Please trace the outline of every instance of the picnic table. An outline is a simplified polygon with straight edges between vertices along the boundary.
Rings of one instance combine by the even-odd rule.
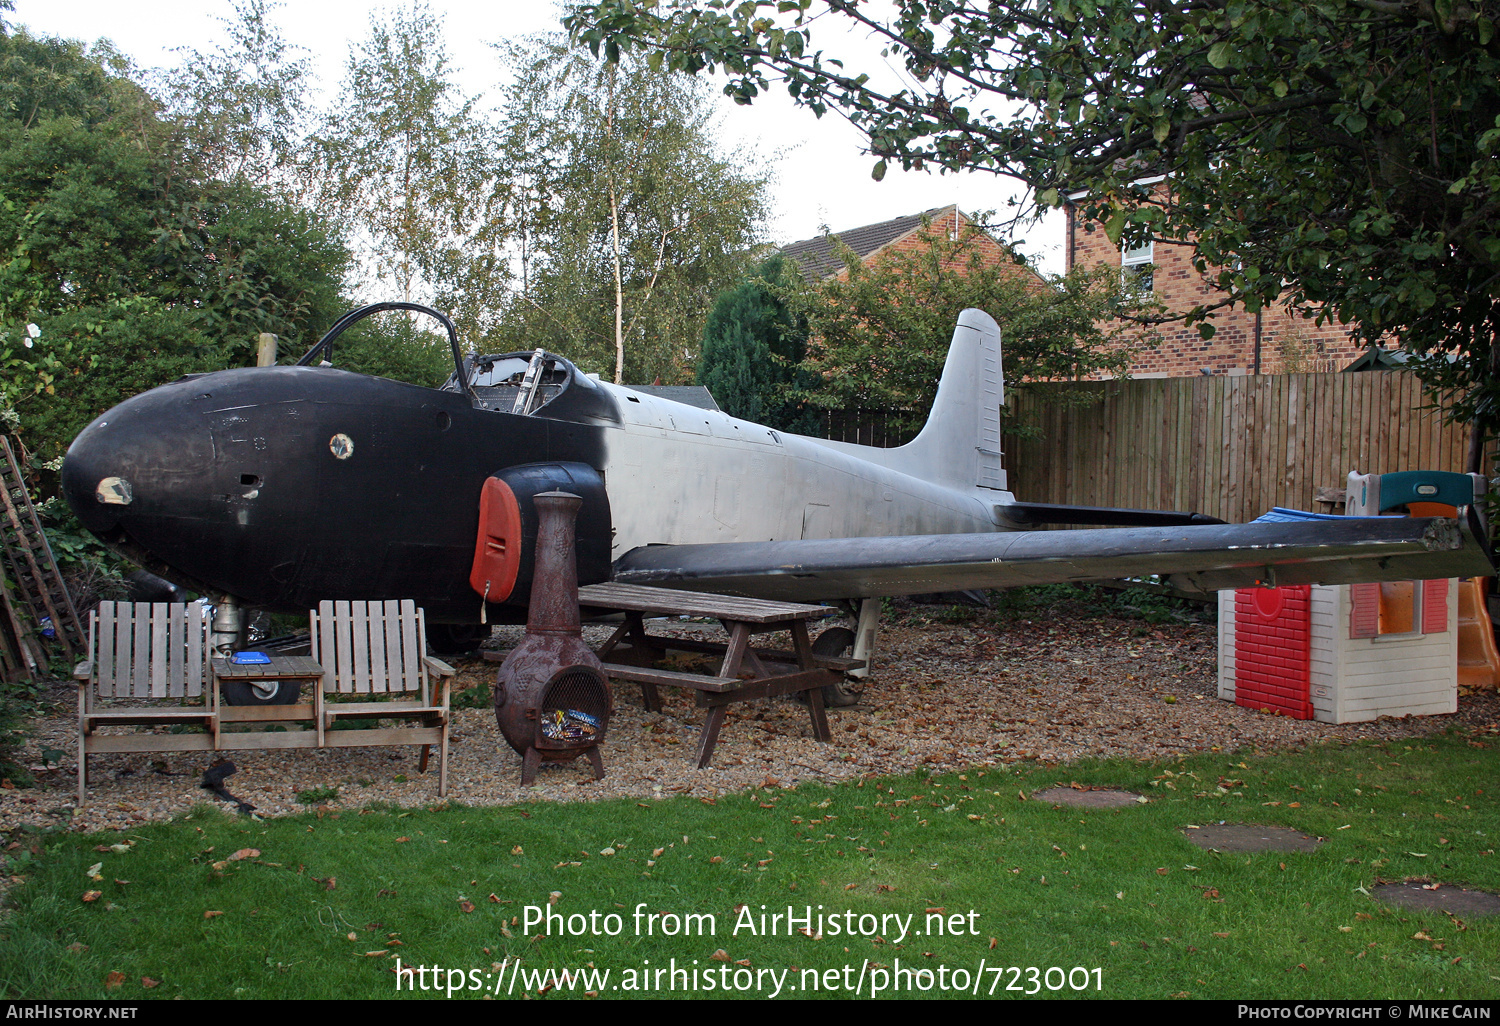
[[[697,704],[707,710],[700,736],[698,767],[709,766],[729,706],[735,703],[798,693],[805,694],[814,736],[824,742],[831,740],[822,697],[822,687],[837,683],[840,673],[863,665],[862,661],[814,654],[809,637],[808,621],[836,613],[829,607],[604,582],[579,588],[579,604],[586,609],[624,611],[626,619],[597,652],[610,678],[639,683],[646,709],[660,711],[659,686],[683,687],[695,691]],[[645,618],[680,615],[718,620],[728,635],[727,644],[650,633],[646,629]],[[717,675],[658,669],[651,665],[673,651],[702,653],[721,656]],[[751,646],[753,635],[788,630],[792,639],[792,651]],[[611,656],[628,657],[630,662],[611,661]]]

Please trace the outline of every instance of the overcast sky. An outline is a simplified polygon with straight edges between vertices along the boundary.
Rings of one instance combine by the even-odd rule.
[[[863,136],[832,111],[821,119],[795,106],[779,92],[747,108],[723,102],[723,136],[727,145],[743,144],[765,155],[778,154],[768,241],[783,244],[820,235],[823,226],[840,231],[954,203],[967,212],[994,208],[1003,214],[1014,187],[1008,180],[985,174],[941,175],[891,169],[881,183],[869,177],[874,160],[862,152]],[[37,33],[92,41],[106,37],[144,68],[176,65],[179,46],[209,51],[225,36],[221,19],[233,14],[229,0],[153,0],[148,4],[123,3],[118,0],[18,0],[11,20]],[[559,29],[558,15],[547,0],[491,0],[485,3],[433,0],[429,6],[445,18],[447,45],[466,93],[497,93],[500,72],[489,43]],[[336,88],[351,43],[365,37],[371,13],[400,7],[354,0],[299,0],[273,13],[288,41],[307,50],[325,90]],[[1060,218],[1042,227],[1032,226],[1018,240],[1019,247],[1048,271],[1062,271]],[[870,71],[880,72],[878,46],[852,37],[842,43],[875,65]]]

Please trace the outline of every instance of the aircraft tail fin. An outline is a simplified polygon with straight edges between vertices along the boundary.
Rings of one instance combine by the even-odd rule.
[[[960,313],[932,409],[919,436],[905,447],[917,460],[924,478],[960,487],[981,487],[1004,491],[1007,487],[1000,442],[1000,406],[1005,402],[1000,328],[991,316],[972,307]]]

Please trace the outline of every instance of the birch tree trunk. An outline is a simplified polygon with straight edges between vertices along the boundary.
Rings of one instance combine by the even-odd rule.
[[[615,351],[616,356],[614,382],[623,385],[624,347],[623,316],[623,287],[618,208],[618,197],[613,181],[609,187],[612,224],[613,256],[615,293],[614,316]]]

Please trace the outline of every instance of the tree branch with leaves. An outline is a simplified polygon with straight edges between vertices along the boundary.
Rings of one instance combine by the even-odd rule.
[[[777,83],[816,114],[835,107],[866,132],[877,178],[892,160],[907,168],[987,171],[1026,183],[1043,208],[1083,192],[1080,215],[1102,225],[1116,244],[1140,244],[1149,238],[1191,241],[1196,263],[1232,300],[1254,310],[1276,302],[1345,322],[1368,342],[1396,333],[1433,386],[1460,390],[1456,411],[1492,434],[1500,404],[1500,106],[1500,0],[1126,0],[900,0],[880,6],[840,0],[593,0],[566,21],[577,38],[609,55],[643,51],[666,67],[723,74],[726,94],[746,104]],[[826,22],[874,33],[905,72],[896,84],[847,66],[817,45]],[[1188,314],[1210,336],[1208,308]]]

